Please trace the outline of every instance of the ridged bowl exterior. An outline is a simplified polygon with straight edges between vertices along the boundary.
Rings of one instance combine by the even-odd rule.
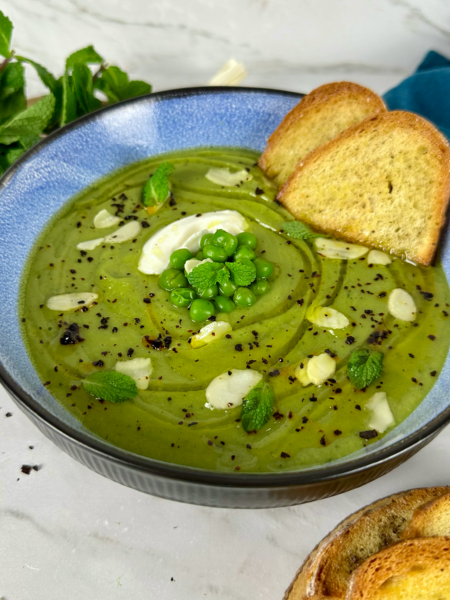
[[[218,146],[245,147],[261,151],[268,137],[285,115],[301,99],[300,95],[270,90],[235,88],[198,88],[156,94],[120,103],[87,116],[51,135],[18,160],[0,180],[0,307],[0,380],[18,405],[45,435],[69,455],[92,470],[121,484],[157,496],[183,502],[217,507],[262,508],[291,505],[311,501],[341,493],[362,485],[392,470],[428,443],[450,421],[450,360],[446,363],[432,391],[412,415],[381,440],[354,454],[328,464],[300,471],[260,474],[213,472],[170,464],[135,455],[109,444],[88,431],[56,402],[41,383],[32,365],[21,337],[18,313],[18,294],[23,267],[36,238],[55,211],[80,190],[117,169],[138,160],[166,152],[191,147]],[[446,232],[441,257],[448,278],[450,271],[450,251]]]

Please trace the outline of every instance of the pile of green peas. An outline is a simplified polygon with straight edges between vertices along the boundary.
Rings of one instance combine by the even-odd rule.
[[[237,307],[243,308],[252,306],[256,301],[258,296],[266,294],[270,289],[270,284],[267,280],[271,277],[274,268],[272,263],[260,257],[256,257],[255,251],[258,241],[254,234],[247,232],[243,232],[235,236],[219,228],[218,232],[205,234],[200,240],[200,250],[194,257],[188,249],[182,248],[173,252],[170,257],[170,267],[160,275],[159,284],[162,289],[170,292],[170,300],[174,306],[189,308],[191,321],[198,322],[207,320],[218,312],[230,313]],[[233,273],[228,281],[222,284],[217,284],[205,289],[196,289],[189,284],[184,268],[185,263],[192,258],[200,260],[209,259],[216,263],[237,262],[243,259],[248,259],[252,261],[256,270],[256,279],[247,287],[239,287],[233,280]]]

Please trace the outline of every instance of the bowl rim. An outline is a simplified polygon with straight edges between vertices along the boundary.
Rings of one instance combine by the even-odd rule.
[[[436,433],[450,422],[450,405],[433,419],[416,431],[396,442],[371,454],[341,463],[325,463],[319,466],[301,470],[255,473],[214,471],[166,462],[135,454],[110,444],[100,438],[94,437],[72,427],[50,412],[17,384],[0,361],[0,382],[22,409],[37,419],[58,436],[106,460],[127,468],[143,472],[147,475],[211,486],[224,486],[238,488],[284,488],[305,486],[330,481],[340,477],[364,471],[386,462]],[[28,159],[54,140],[99,118],[104,114],[119,110],[125,105],[132,105],[151,101],[156,102],[185,97],[206,95],[235,94],[258,94],[302,99],[303,94],[281,90],[267,88],[222,86],[212,87],[205,87],[182,88],[148,94],[135,98],[128,99],[96,110],[58,129],[23,154],[0,178],[0,190],[4,188],[12,177]]]

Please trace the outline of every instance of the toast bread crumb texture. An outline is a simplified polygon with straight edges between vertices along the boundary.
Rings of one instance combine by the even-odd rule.
[[[402,539],[422,537],[450,536],[450,494],[446,494],[419,507],[415,510],[411,520],[401,536]]]
[[[382,113],[350,128],[309,154],[297,167],[277,196],[280,201],[296,218],[322,231],[347,241],[374,247],[404,259],[428,266],[432,261],[445,220],[445,215],[450,193],[450,148],[444,136],[430,123],[417,115],[402,111]]]
[[[278,186],[282,185],[293,172],[298,161],[302,159],[311,151],[330,140],[349,127],[356,124],[373,115],[387,110],[381,98],[365,87],[349,82],[337,82],[324,85],[314,90],[303,98],[286,116],[278,127],[269,138],[266,148],[259,161],[259,166],[265,171],[269,178],[274,179]]]
[[[450,537],[437,537],[435,538],[419,538],[402,541],[368,558],[355,572],[350,583],[346,600],[450,600]]]
[[[367,558],[399,540],[412,517],[417,507],[450,493],[450,487],[419,488],[399,493],[377,501],[346,518],[316,546],[299,570],[285,595],[285,600],[334,600],[345,598],[351,575]]]

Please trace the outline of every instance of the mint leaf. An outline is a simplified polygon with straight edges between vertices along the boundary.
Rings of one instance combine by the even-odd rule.
[[[76,101],[73,89],[72,77],[66,73],[62,78],[62,89],[61,106],[60,127],[74,120],[77,116],[77,112]]]
[[[130,376],[114,371],[97,371],[87,376],[83,381],[83,385],[87,392],[95,397],[117,403],[128,400],[134,397],[138,394],[138,389],[135,381]]]
[[[290,221],[283,224],[282,229],[285,233],[294,239],[308,240],[320,237],[327,237],[326,235],[319,233],[314,232],[310,227],[303,223],[299,221]]]
[[[242,258],[235,262],[227,262],[226,265],[231,272],[234,283],[239,286],[248,286],[255,280],[256,276],[256,270],[255,266],[252,261],[246,258]]]
[[[26,108],[26,100],[24,90],[23,88],[9,96],[4,100],[0,102],[0,125],[3,125],[7,121],[17,114],[22,111]]]
[[[129,82],[129,83],[126,89],[122,94],[121,99],[126,99],[136,97],[147,94],[151,93],[152,89],[151,85],[143,81],[137,80],[133,80]]]
[[[92,64],[100,64],[104,62],[102,57],[97,53],[92,45],[87,47],[79,50],[75,52],[68,57],[66,61],[66,71],[72,69],[76,63],[80,63],[85,65]]]
[[[11,55],[10,48],[10,44],[13,26],[10,20],[4,13],[0,11],[0,55],[7,58]]]
[[[72,78],[73,93],[75,98],[77,115],[79,117],[101,107],[101,101],[93,95],[93,87],[92,74],[88,66],[77,62],[73,67]]]
[[[189,282],[195,289],[202,290],[211,287],[216,283],[216,276],[219,270],[222,270],[222,264],[210,262],[206,262],[196,266],[187,276]]]
[[[128,75],[116,66],[110,66],[102,72],[100,76],[96,79],[94,87],[104,93],[110,102],[116,102],[141,95],[151,92],[151,86],[145,82],[139,81],[129,81]]]
[[[19,62],[14,62],[8,64],[0,74],[0,102],[16,92],[24,88],[25,83],[23,66]]]
[[[25,63],[29,64],[33,66],[42,82],[52,93],[54,93],[57,85],[57,81],[55,78],[45,67],[34,61],[25,57],[20,56],[16,56],[17,60],[21,63]]]
[[[54,108],[55,100],[52,94],[43,97],[30,107],[13,117],[7,122],[0,126],[0,143],[9,145],[19,140],[26,149],[36,142],[39,136],[44,130],[51,118]]]
[[[224,265],[220,268],[220,269],[216,271],[215,279],[215,283],[222,284],[226,283],[229,280],[230,276],[230,272],[228,268]]]
[[[273,412],[274,400],[274,395],[269,385],[266,381],[262,380],[248,393],[243,402],[241,416],[241,422],[245,431],[250,432],[260,429],[270,418]]]
[[[157,167],[155,172],[148,180],[145,184],[142,191],[142,201],[145,206],[153,206],[164,203],[170,195],[168,176],[174,172],[174,165],[171,163],[163,163]]]
[[[353,352],[350,357],[347,368],[347,374],[352,384],[358,389],[364,389],[376,380],[380,376],[382,369],[382,365],[384,356],[383,353],[378,351],[372,352],[366,349],[361,349]]]

